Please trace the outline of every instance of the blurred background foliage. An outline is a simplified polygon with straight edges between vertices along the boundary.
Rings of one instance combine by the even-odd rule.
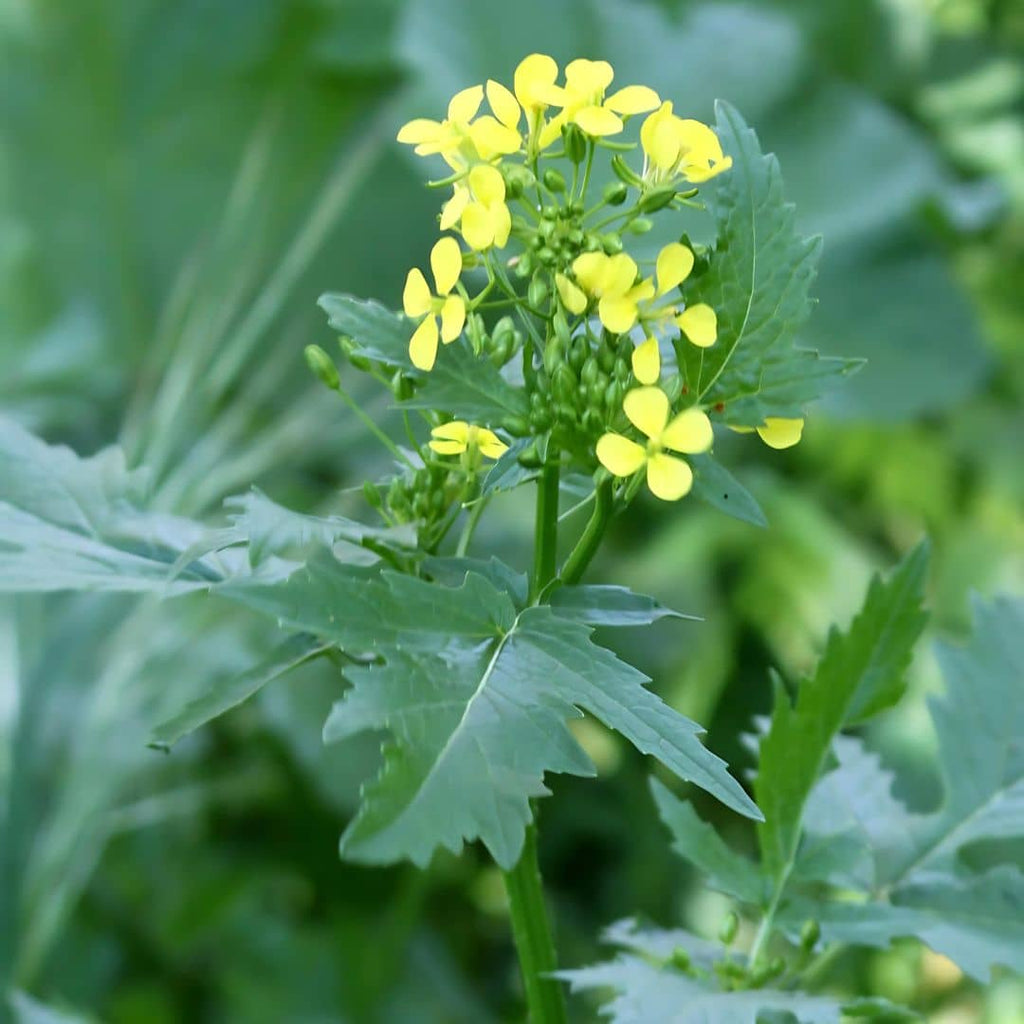
[[[406,268],[422,258],[436,232],[437,196],[422,188],[422,171],[392,140],[407,115],[437,113],[454,89],[510,71],[528,51],[610,58],[621,82],[648,81],[690,115],[708,119],[716,95],[734,102],[778,156],[804,228],[826,235],[817,309],[804,341],[829,353],[866,356],[867,367],[811,415],[803,444],[786,454],[723,438],[719,454],[762,502],[772,525],[762,531],[692,502],[669,515],[650,502],[619,523],[592,577],[626,583],[707,621],[659,625],[658,642],[616,640],[674,705],[709,726],[709,744],[742,773],[752,763],[740,736],[769,705],[769,665],[791,681],[812,664],[829,623],[851,615],[874,568],[888,566],[926,531],[934,540],[933,631],[957,634],[968,628],[967,593],[1018,590],[1024,575],[1020,439],[1024,434],[1024,8],[1010,0],[764,0],[742,3],[517,0],[0,0],[0,407],[43,436],[85,453],[118,442],[132,465],[147,466],[153,506],[219,522],[223,498],[253,484],[298,509],[360,513],[359,484],[386,471],[385,452],[304,370],[302,345],[331,342],[314,300],[330,288],[398,303]],[[0,976],[27,992],[17,1011],[23,1021],[482,1021],[508,1019],[519,998],[499,876],[478,851],[436,859],[429,873],[340,865],[336,837],[377,757],[375,742],[324,749],[319,727],[340,684],[317,662],[163,756],[144,747],[149,729],[220,675],[246,667],[271,640],[238,612],[197,596],[166,604],[95,595],[0,602],[0,801],[6,801],[0,897]],[[714,934],[725,912],[671,855],[644,784],[651,765],[586,723],[581,736],[603,771],[599,782],[557,778],[542,811],[542,852],[566,965],[594,960],[600,927],[629,913]],[[1024,988],[1008,977],[976,989],[948,961],[911,946],[839,959],[827,984],[909,1000],[935,1021],[1024,1021]],[[868,738],[913,784],[902,796],[923,810],[936,799],[936,783],[923,768],[932,740],[924,699],[938,681],[926,644],[914,665],[912,696]],[[522,565],[529,537],[529,494],[496,501],[477,542]],[[749,846],[749,827],[704,800],[699,809]],[[376,417],[388,421],[386,394],[352,383]]]

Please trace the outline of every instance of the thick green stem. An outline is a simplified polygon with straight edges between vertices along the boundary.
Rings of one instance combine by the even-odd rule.
[[[587,524],[579,540],[563,566],[560,577],[563,583],[570,584],[578,582],[597,551],[612,513],[613,503],[612,480],[605,480],[598,484],[595,493],[595,507]]]
[[[523,851],[513,870],[503,873],[509,902],[510,918],[524,985],[530,1024],[565,1024],[566,1014],[561,983],[549,975],[557,968],[556,952],[547,916],[537,854],[536,828],[532,824],[527,828]]]
[[[551,461],[544,466],[538,484],[536,510],[533,573],[531,583],[531,596],[535,599],[554,578],[556,573],[559,484],[558,452],[548,454]]]

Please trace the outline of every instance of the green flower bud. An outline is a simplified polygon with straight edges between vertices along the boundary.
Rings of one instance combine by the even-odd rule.
[[[537,250],[536,256],[540,263],[546,266],[552,266],[556,261],[556,254],[553,249],[547,246],[543,246]]]
[[[502,427],[512,435],[517,437],[526,436],[529,432],[529,424],[525,418],[517,415],[511,415],[502,420]]]
[[[549,339],[546,344],[543,355],[543,366],[548,375],[553,375],[557,367],[561,365],[563,361],[564,346],[568,344],[568,325],[564,317],[559,318],[559,314],[557,311],[553,319],[556,330],[555,336]],[[559,323],[564,323],[565,337],[558,331]],[[542,396],[534,395],[538,400]]]
[[[383,506],[383,500],[378,486],[369,481],[363,483],[363,490],[364,498],[371,507],[379,511]]]
[[[568,212],[571,217],[581,217],[585,211],[585,206],[582,200],[578,199],[572,201],[568,206]]]
[[[518,456],[517,462],[525,468],[535,468],[540,466],[542,462],[536,443],[527,446]]]
[[[820,938],[820,925],[815,919],[809,919],[803,924],[800,935],[800,947],[805,953],[809,953],[813,950]]]
[[[671,967],[686,973],[690,973],[692,965],[690,956],[686,950],[680,947],[674,950],[669,958],[668,963]]]
[[[577,382],[575,376],[570,368],[563,363],[555,368],[552,378],[552,390],[555,397],[559,402],[568,405],[575,405]]]
[[[466,332],[471,344],[471,346],[475,354],[479,354],[483,347],[486,336],[486,330],[484,322],[481,316],[475,313],[471,313],[467,318],[466,328]]]
[[[305,347],[304,353],[307,364],[315,376],[329,389],[337,391],[340,387],[340,377],[335,363],[320,346],[312,344]]]
[[[567,186],[565,178],[560,172],[553,168],[549,168],[543,173],[542,178],[543,183],[546,188],[553,193],[561,193],[565,191]]]
[[[404,375],[401,370],[397,370],[393,376],[391,386],[397,400],[402,401],[406,401],[413,397],[414,391],[414,384],[411,378]]]
[[[541,211],[542,219],[554,221],[560,218],[562,212],[561,207],[557,205],[550,204],[543,207]]]
[[[356,344],[352,338],[343,335],[339,337],[339,346],[344,356],[354,368],[363,372],[368,372],[371,368],[371,361],[365,357],[355,354]]]
[[[550,293],[550,289],[547,280],[543,277],[538,275],[533,277],[528,287],[527,298],[529,305],[534,309],[540,310],[548,300]]]
[[[562,126],[561,131],[566,155],[573,164],[579,164],[585,159],[588,145],[586,137],[578,126],[571,122]]]
[[[595,435],[603,431],[605,425],[602,413],[593,408],[586,408],[583,413],[582,420],[582,425],[585,431],[591,435]]]
[[[526,166],[519,164],[508,164],[501,168],[505,180],[507,193],[510,198],[517,198],[534,185],[536,180],[531,170]]]
[[[605,253],[609,255],[615,255],[623,251],[623,244],[621,238],[617,233],[610,232],[601,236],[601,245]]]
[[[531,276],[534,266],[534,256],[528,249],[520,255],[515,265],[515,272],[517,277],[524,279]]]
[[[602,249],[602,245],[600,237],[597,234],[588,232],[585,236],[583,242],[583,246],[584,250],[594,252]]]
[[[511,222],[512,232],[516,234],[522,234],[529,233],[531,229],[530,223],[520,214],[517,213],[512,216]]]
[[[613,370],[615,365],[616,357],[614,349],[610,346],[603,344],[597,349],[597,360],[601,370],[606,374],[610,374]]]
[[[568,321],[563,310],[559,307],[555,312],[552,319],[552,324],[555,334],[558,339],[564,346],[568,347],[571,337]]]
[[[628,189],[626,185],[623,181],[609,182],[603,190],[603,199],[606,204],[613,206],[619,206],[623,204],[628,197]]]
[[[640,217],[629,222],[624,229],[635,235],[640,235],[645,234],[653,228],[653,222],[650,218],[644,217]]]
[[[514,321],[511,316],[506,315],[499,319],[495,325],[492,332],[492,338],[495,343],[502,344],[508,339],[513,339],[515,332],[515,326]]]
[[[537,230],[539,234],[546,242],[550,243],[553,235],[557,229],[556,222],[548,220],[542,220],[538,226]]]
[[[622,381],[612,380],[605,389],[604,396],[604,407],[607,412],[612,415],[617,415],[621,410],[622,402],[625,392]]]
[[[548,429],[552,423],[552,417],[549,409],[545,406],[531,411],[530,424],[536,432],[541,432]],[[529,465],[529,463],[523,462],[522,465]]]
[[[611,160],[612,169],[616,176],[624,183],[628,185],[638,186],[642,184],[642,180],[627,164],[621,154],[615,154]]]
[[[647,192],[641,196],[638,205],[641,210],[646,213],[652,213],[662,209],[670,204],[674,199],[676,194],[674,188],[662,188]]]
[[[719,931],[719,940],[726,946],[731,945],[735,938],[738,930],[739,922],[738,915],[734,912],[729,912],[723,922]]]
[[[584,232],[579,228],[573,228],[566,234],[566,239],[574,250],[579,248],[583,243],[585,236]]]
[[[569,352],[569,363],[577,375],[581,372],[586,361],[590,353],[589,346],[583,336],[580,335],[572,340]]]
[[[595,382],[598,378],[600,371],[597,358],[592,356],[587,358],[582,367],[580,374],[580,379],[582,383],[589,386]]]

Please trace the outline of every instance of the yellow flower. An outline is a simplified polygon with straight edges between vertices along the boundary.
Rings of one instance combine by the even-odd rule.
[[[561,113],[546,126],[540,137],[540,147],[544,148],[559,135],[563,124],[573,122],[588,135],[600,137],[621,133],[624,126],[620,115],[628,116],[656,109],[660,101],[656,92],[648,87],[632,85],[619,90],[606,99],[605,94],[615,75],[610,63],[577,58],[565,68],[565,86],[546,85],[539,91],[540,97],[550,105],[561,108]]]
[[[780,450],[794,446],[800,441],[804,424],[804,418],[781,418],[767,417],[763,426],[756,427],[756,431],[764,443],[773,449]],[[732,430],[739,433],[752,433],[755,428],[732,426]]]
[[[650,336],[633,350],[631,362],[633,373],[635,377],[641,384],[648,385],[656,384],[660,377],[661,367],[659,344],[656,337]]]
[[[649,439],[645,446],[610,431],[598,440],[596,451],[599,461],[614,476],[629,477],[645,466],[648,487],[654,495],[664,500],[677,500],[690,491],[694,476],[687,462],[665,453],[665,449],[686,454],[696,454],[709,450],[713,440],[712,426],[706,414],[695,406],[684,410],[669,421],[670,405],[668,397],[658,387],[641,387],[629,391],[624,398],[623,408],[631,423]]]
[[[556,272],[554,276],[555,284],[563,304],[570,313],[578,315],[584,312],[588,304],[587,296],[576,283],[560,272]]]
[[[703,182],[730,168],[733,159],[724,155],[719,140],[711,128],[699,121],[680,118],[672,113],[672,102],[666,101],[646,119],[641,128],[641,144],[645,154],[644,179],[652,184],[675,180],[679,176],[692,183]]]
[[[462,255],[456,240],[447,235],[435,244],[429,256],[436,292],[432,294],[424,276],[417,267],[409,271],[403,293],[403,306],[406,316],[421,320],[410,341],[409,350],[410,359],[417,368],[426,371],[432,370],[436,357],[440,324],[440,337],[446,345],[460,336],[466,317],[465,303],[461,295],[451,295],[462,269]]]
[[[489,115],[475,119],[484,95],[483,86],[475,85],[456,93],[449,103],[446,120],[440,122],[424,118],[415,119],[402,126],[397,136],[398,142],[414,145],[416,155],[439,154],[456,170],[479,161],[488,161],[497,156],[517,152],[522,142],[518,132]]]
[[[506,189],[504,180],[498,168],[488,164],[477,164],[470,171],[465,181],[456,183],[453,197],[443,206],[440,224],[441,230],[448,230],[458,225],[464,238],[471,248],[477,251],[483,251],[494,245],[501,249],[506,245],[511,229],[511,216],[505,201]]]
[[[509,447],[503,442],[489,429],[473,425],[463,421],[452,421],[432,429],[429,447],[435,452],[441,455],[456,455],[471,451],[478,451],[486,458],[499,459]]]

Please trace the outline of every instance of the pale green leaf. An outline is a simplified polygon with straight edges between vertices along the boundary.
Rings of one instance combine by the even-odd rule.
[[[707,272],[695,278],[686,291],[687,302],[708,302],[718,316],[718,339],[712,347],[700,350],[682,340],[678,347],[680,366],[691,390],[704,405],[724,403],[727,423],[740,426],[758,426],[768,417],[802,417],[805,406],[858,364],[852,360],[821,358],[816,351],[796,347],[796,335],[811,311],[810,291],[820,254],[820,238],[803,238],[796,229],[794,207],[784,200],[781,173],[775,156],[762,154],[756,135],[729,103],[716,102],[716,129],[726,153],[733,157],[733,167],[718,177],[709,192],[717,223],[717,245]]]
[[[781,883],[792,869],[801,832],[806,801],[827,760],[834,737],[843,728],[893,704],[903,692],[903,675],[925,620],[921,605],[929,550],[922,544],[912,551],[885,584],[877,577],[873,580],[863,606],[845,634],[833,629],[815,674],[801,683],[794,707],[781,686],[776,685],[775,704],[769,728],[760,745],[760,760],[755,792],[767,820],[758,830],[764,867],[770,877]]]
[[[759,527],[767,527],[768,520],[755,498],[722,464],[707,454],[687,457],[695,471],[692,495],[732,517]]]
[[[647,625],[666,617],[699,620],[699,617],[685,615],[668,608],[653,598],[638,594],[623,586],[586,584],[559,587],[552,592],[549,601],[552,608],[559,616],[594,626],[636,626]]]
[[[761,902],[765,894],[764,878],[756,864],[727,845],[711,825],[703,821],[690,803],[679,799],[653,776],[650,785],[662,821],[670,831],[673,840],[672,849],[680,856],[701,871],[710,887],[745,903],[756,904]]]
[[[343,294],[329,293],[319,297],[318,304],[328,316],[329,326],[351,345],[351,354],[415,372],[407,352],[414,325],[404,318],[372,300],[366,300]]]

